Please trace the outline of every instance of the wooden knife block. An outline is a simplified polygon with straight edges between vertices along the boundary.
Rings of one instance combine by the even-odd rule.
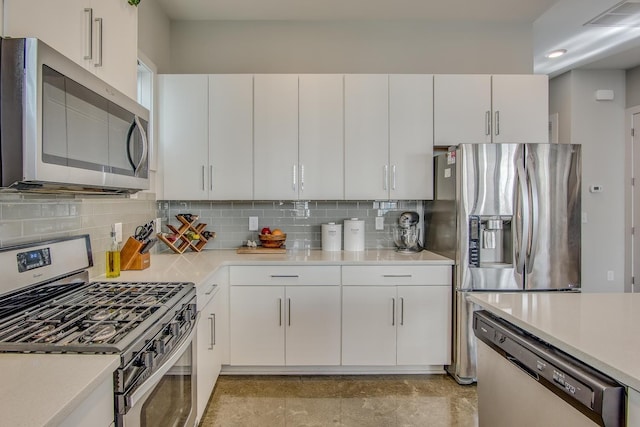
[[[140,251],[143,247],[143,243],[130,236],[120,252],[121,266],[121,270],[142,270],[150,267],[150,251],[141,255]]]

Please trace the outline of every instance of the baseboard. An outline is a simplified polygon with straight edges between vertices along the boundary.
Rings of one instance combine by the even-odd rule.
[[[223,375],[371,375],[418,374],[445,374],[446,372],[442,365],[399,366],[237,366],[223,365],[220,374]]]

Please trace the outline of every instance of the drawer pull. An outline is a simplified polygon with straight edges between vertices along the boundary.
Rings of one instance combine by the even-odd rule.
[[[299,278],[299,275],[272,275],[269,277],[274,278]]]
[[[205,292],[205,295],[209,295],[216,289],[217,285],[218,284],[212,284],[211,289],[209,291]]]
[[[413,276],[410,274],[402,274],[396,275],[390,274],[386,274],[382,276],[386,278],[410,278]]]

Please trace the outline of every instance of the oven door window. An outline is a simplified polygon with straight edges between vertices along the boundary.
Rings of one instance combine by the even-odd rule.
[[[161,379],[142,405],[140,413],[140,427],[185,426],[192,416],[192,412],[194,408],[193,393],[194,386],[192,359],[193,344],[191,344],[183,354]]]

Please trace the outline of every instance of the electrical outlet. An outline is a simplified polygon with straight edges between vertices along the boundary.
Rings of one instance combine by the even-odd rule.
[[[116,241],[117,243],[121,243],[123,239],[122,223],[114,223],[112,229],[115,233]]]
[[[258,221],[258,217],[256,216],[250,216],[249,219],[249,231],[258,231],[258,226],[259,228]]]
[[[161,232],[161,225],[162,221],[161,218],[155,218],[154,223],[154,231],[156,234]]]
[[[383,216],[379,216],[375,218],[375,229],[378,230],[384,230],[384,218]]]

